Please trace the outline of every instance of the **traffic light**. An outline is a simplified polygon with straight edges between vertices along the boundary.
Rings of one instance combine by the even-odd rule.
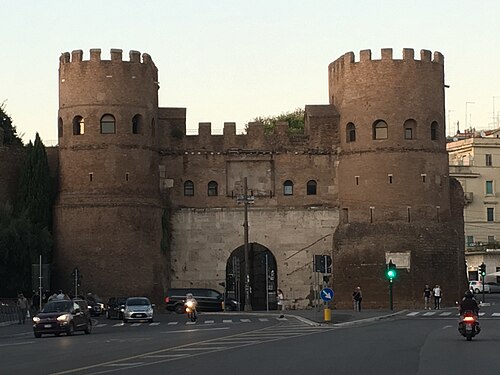
[[[331,256],[327,255],[314,255],[314,271],[317,272],[327,274],[331,274],[332,272],[332,260]]]
[[[391,259],[390,261],[387,265],[386,269],[386,273],[385,273],[387,278],[392,281],[392,280],[396,278],[397,276],[396,264],[393,263]]]
[[[483,261],[483,263],[479,266],[479,271],[480,275],[484,278],[486,275],[486,266]]]

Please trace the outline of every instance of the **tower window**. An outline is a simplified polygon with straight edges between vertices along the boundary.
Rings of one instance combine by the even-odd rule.
[[[189,180],[184,183],[184,196],[194,196],[194,183],[191,181]]]
[[[317,193],[317,185],[316,181],[312,180],[311,180],[307,182],[307,195],[316,195]]]
[[[136,114],[132,119],[132,134],[142,134],[143,120],[142,116],[140,114]]]
[[[293,182],[289,180],[288,180],[284,182],[283,187],[283,193],[285,196],[289,196],[293,195]]]
[[[101,134],[114,134],[115,132],[115,117],[109,114],[107,114],[103,116],[102,117],[100,122]]]
[[[89,181],[92,182],[93,180],[93,172],[89,173]]]
[[[440,206],[436,206],[436,216],[437,222],[440,222]]]
[[[213,181],[210,181],[208,184],[208,196],[217,196],[218,194],[218,186],[217,182]]]
[[[437,140],[438,138],[438,123],[435,121],[434,120],[431,124],[431,140]]]
[[[83,117],[79,116],[76,116],[73,120],[73,135],[83,135],[84,133],[84,121]]]
[[[386,122],[382,120],[377,120],[373,125],[373,139],[378,140],[383,139],[387,139],[388,137],[388,126]]]
[[[425,183],[426,181],[426,174],[421,174],[422,182]]]
[[[411,207],[407,207],[407,220],[410,224],[411,220]]]
[[[393,176],[394,175],[390,174],[388,176],[388,183],[391,184],[393,183]]]
[[[412,119],[405,121],[404,126],[404,137],[406,140],[410,140],[416,138],[415,136],[416,128],[416,121]]]
[[[374,208],[376,207],[370,207],[370,223],[373,223],[374,217]]]
[[[354,124],[352,123],[348,123],[346,129],[346,141],[347,143],[356,141],[356,129]]]
[[[129,181],[129,173],[127,173],[129,172],[125,173],[125,180],[128,181]]]
[[[492,195],[493,193],[493,181],[486,181],[486,194],[488,195]]]
[[[359,185],[359,176],[355,176],[355,184],[358,185]]]
[[[59,118],[58,121],[58,136],[60,139],[63,135],[63,122],[62,118]]]
[[[492,166],[492,155],[490,154],[486,154],[485,157],[485,165],[488,166]]]

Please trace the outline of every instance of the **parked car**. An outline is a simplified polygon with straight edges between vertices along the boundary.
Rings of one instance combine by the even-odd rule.
[[[90,312],[91,316],[100,316],[105,310],[105,306],[100,297],[96,295],[88,292],[84,299],[86,300],[89,307]]]
[[[155,305],[151,303],[149,299],[145,297],[130,297],[126,299],[123,315],[123,322],[126,323],[133,320],[146,320],[153,323],[153,316],[154,312],[153,309]]]
[[[492,293],[500,293],[500,284],[495,282],[487,282],[485,292],[489,287],[489,292]]]
[[[123,319],[123,313],[125,309],[125,305],[127,298],[128,297],[111,297],[108,301],[106,308],[106,318],[109,319],[115,318],[119,319]]]
[[[184,301],[187,294],[191,293],[197,301],[197,309],[200,311],[224,311],[224,298],[223,294],[214,289],[200,288],[173,288],[168,290],[165,298],[166,308],[169,311],[174,311],[179,314],[184,313]],[[228,298],[225,302],[225,309],[234,311],[238,310],[238,302],[233,299]]]
[[[79,299],[73,300],[54,300],[46,303],[40,312],[32,318],[34,335],[36,338],[40,338],[43,334],[54,334],[58,337],[62,332],[69,336],[76,331],[84,331],[86,335],[92,332],[92,323],[89,310],[86,301]]]
[[[470,281],[469,284],[469,289],[473,291],[475,293],[482,293],[483,291],[483,285],[482,281]],[[490,287],[487,283],[484,288],[484,292],[486,293],[490,293]]]

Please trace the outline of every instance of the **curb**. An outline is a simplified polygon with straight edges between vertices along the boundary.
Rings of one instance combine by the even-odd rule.
[[[345,327],[363,324],[385,319],[388,319],[399,315],[409,311],[410,310],[404,310],[393,313],[369,318],[367,318],[358,320],[350,321],[342,323],[338,323],[332,324],[332,326],[337,327]]]

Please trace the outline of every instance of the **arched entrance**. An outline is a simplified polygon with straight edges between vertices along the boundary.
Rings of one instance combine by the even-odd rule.
[[[253,310],[267,310],[265,309],[277,310],[276,296],[277,286],[277,272],[276,259],[270,250],[263,246],[257,243],[249,243],[250,278],[251,304]],[[240,302],[241,310],[243,310],[245,305],[245,288],[244,279],[245,267],[244,244],[233,251],[228,259],[226,267],[226,289],[228,297],[236,300]]]

